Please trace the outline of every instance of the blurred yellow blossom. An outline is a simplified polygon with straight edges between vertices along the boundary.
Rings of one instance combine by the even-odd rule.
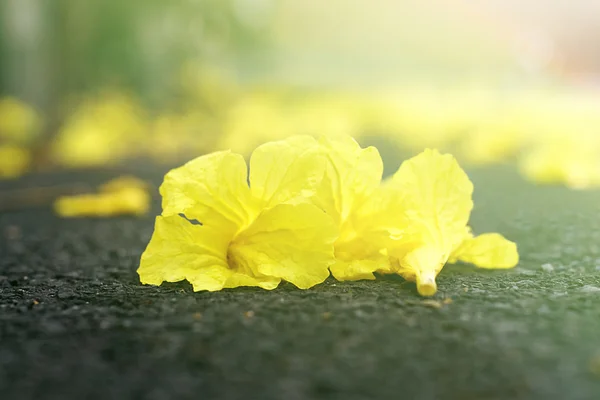
[[[83,167],[100,166],[113,163],[140,152],[145,138],[146,129],[144,112],[134,99],[120,93],[110,93],[97,99],[91,99],[84,102],[67,120],[55,139],[52,148],[52,156],[57,163],[69,167]]]
[[[0,145],[0,179],[7,178],[15,178],[24,174],[30,166],[31,158],[30,152],[26,149],[18,146],[10,145]]]
[[[244,154],[248,154],[257,146],[269,141],[283,139],[292,136],[293,130],[289,120],[282,108],[276,94],[258,92],[242,97],[227,113],[223,122],[223,130],[217,146]]]
[[[205,113],[197,112],[189,112],[187,113],[162,113],[151,124],[147,139],[138,145],[145,148],[146,153],[155,160],[162,163],[177,161],[187,156],[194,156],[212,151],[218,136],[218,122]]]
[[[57,214],[62,217],[108,217],[120,215],[145,215],[149,210],[150,206],[151,196],[148,191],[148,187],[145,182],[137,178],[129,176],[123,176],[105,183],[99,187],[98,193],[68,196],[64,196],[57,199],[54,204],[54,208]]]
[[[0,138],[15,143],[29,143],[39,135],[42,123],[40,115],[30,106],[12,97],[0,98]]]
[[[600,186],[600,142],[594,137],[585,140],[581,135],[576,138],[565,136],[559,137],[550,137],[545,141],[539,142],[526,151],[519,163],[521,173],[528,179],[541,184],[562,184],[574,189],[583,189]]]

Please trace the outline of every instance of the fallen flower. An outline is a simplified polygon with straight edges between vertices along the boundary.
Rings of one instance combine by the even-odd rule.
[[[98,193],[90,194],[84,194],[69,196],[63,196],[57,199],[54,204],[55,212],[62,217],[107,217],[119,215],[144,215],[149,211],[151,198],[146,183],[134,177],[124,176],[112,180],[100,186]]]
[[[335,243],[336,262],[330,268],[334,277],[339,280],[375,279],[373,272],[379,269],[386,268],[389,262],[388,257],[380,252],[380,246],[372,244],[366,237],[376,234],[370,229],[373,225],[371,207],[375,193],[381,182],[383,171],[383,163],[376,147],[363,148],[349,135],[334,138],[322,137],[319,144],[327,159],[326,171],[316,196],[311,200],[333,218],[340,232],[339,236]]]
[[[339,234],[332,219],[320,209],[307,201],[321,180],[325,169],[325,160],[314,139],[307,136],[300,136],[277,142],[268,143],[257,148],[250,159],[250,174],[242,156],[226,150],[199,157],[168,173],[160,190],[163,200],[163,212],[156,220],[155,231],[142,257],[138,271],[141,283],[159,285],[163,282],[190,281],[195,291],[206,290],[213,291],[241,286],[258,286],[265,289],[274,289],[283,279],[304,290],[324,281],[329,275],[328,267],[334,262],[333,244]],[[191,219],[199,222],[192,225]]]
[[[484,268],[512,268],[518,263],[518,255],[516,245],[497,234],[487,234],[474,238],[467,225],[473,205],[472,197],[473,185],[453,156],[440,154],[437,150],[428,150],[403,163],[391,180],[384,187],[385,191],[381,195],[388,198],[390,219],[396,226],[394,231],[390,231],[390,239],[385,246],[391,262],[391,270],[382,272],[399,274],[408,280],[416,282],[419,294],[426,296],[433,296],[437,291],[436,277],[446,263],[459,261],[468,262]]]
[[[0,179],[7,179],[16,178],[24,174],[30,166],[31,158],[30,152],[24,148],[12,145],[0,145]]]

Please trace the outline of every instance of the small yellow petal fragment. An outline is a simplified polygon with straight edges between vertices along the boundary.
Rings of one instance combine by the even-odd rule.
[[[59,197],[54,204],[55,212],[62,217],[82,217],[86,216],[99,217],[107,217],[119,215],[145,215],[149,210],[151,197],[144,182],[136,178],[128,177],[122,177],[106,183],[99,188],[100,192],[95,194],[85,194]]]

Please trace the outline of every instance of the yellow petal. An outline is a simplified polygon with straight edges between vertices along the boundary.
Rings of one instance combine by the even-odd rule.
[[[309,204],[281,204],[263,212],[251,226],[240,234],[235,240],[230,251],[235,264],[245,264],[253,271],[259,274],[281,278],[293,284],[302,289],[306,289],[324,281],[329,274],[328,268],[334,261],[333,243],[337,237],[337,230],[332,221],[325,213],[314,206]]]
[[[141,282],[145,284],[159,285],[163,282],[177,282],[185,279],[191,283],[195,291],[203,290],[216,291],[225,287],[248,286],[258,286],[270,289],[276,287],[279,280],[271,277],[263,277],[249,276],[230,268],[227,262],[228,249],[231,238],[231,232],[223,231],[217,223],[213,226],[195,225],[178,215],[165,216],[159,216],[156,220],[155,230],[149,244],[142,256],[138,272]]]
[[[330,269],[337,280],[374,279],[373,272],[379,269],[381,265],[388,261],[386,257],[382,262],[379,251],[384,247],[382,243],[377,243],[372,230],[371,232],[373,212],[380,212],[364,207],[368,200],[372,199],[381,181],[383,170],[383,163],[377,150],[373,147],[362,149],[356,141],[348,136],[322,137],[319,143],[327,157],[327,166],[326,173],[313,202],[331,216],[340,230],[340,235],[335,244],[336,262]],[[363,240],[367,236],[374,237],[371,241]]]
[[[15,178],[24,174],[30,166],[31,160],[31,155],[29,151],[22,147],[10,145],[0,145],[0,179],[7,178]]]
[[[391,192],[388,208],[390,214],[395,212],[399,215],[389,220],[398,225],[393,229],[388,228],[390,239],[387,243],[387,250],[391,260],[392,269],[407,279],[416,281],[419,294],[426,296],[434,295],[437,290],[435,278],[449,258],[452,251],[464,240],[468,221],[473,204],[471,199],[473,188],[472,184],[452,155],[441,155],[437,150],[428,150],[403,163],[390,182],[386,183],[387,190]]]
[[[516,244],[508,240],[501,235],[496,233],[487,233],[476,237],[467,239],[456,249],[451,258],[453,262],[460,261],[465,263],[469,263],[481,268],[498,269],[506,269],[515,267],[519,261],[519,257]]]
[[[144,182],[134,177],[121,177],[112,180],[104,184],[99,187],[99,193],[85,194],[59,197],[54,204],[55,212],[62,217],[81,217],[85,216],[96,217],[107,217],[119,215],[143,215],[149,212],[151,197]]]
[[[402,196],[397,205],[397,212],[401,213],[404,220],[403,227],[405,238],[398,243],[403,245],[408,241],[418,244],[432,245],[448,253],[459,243],[463,240],[466,226],[473,206],[472,197],[473,186],[468,177],[451,155],[441,155],[437,150],[428,150],[403,163],[394,176],[392,181]]]
[[[362,236],[357,236],[351,239],[347,238],[343,240],[338,239],[335,243],[335,250],[336,262],[330,268],[333,275],[337,280],[341,281],[350,280],[375,279],[374,271],[386,271],[390,269],[388,255],[381,252],[381,247],[373,245]]]
[[[154,233],[145,251],[142,256],[138,272],[141,282],[147,284],[160,285],[163,281],[174,282],[186,279],[194,284],[194,290],[220,290],[231,274],[226,261],[227,250],[230,237],[209,227],[194,225],[179,215],[171,215],[169,216],[157,216]]]
[[[326,154],[328,159],[326,175],[319,192],[317,204],[325,210],[339,224],[345,223],[351,215],[355,211],[370,197],[380,184],[383,172],[383,163],[377,149],[373,147],[362,149],[356,141],[347,135],[335,138],[322,137],[320,143]]]
[[[255,197],[262,200],[263,207],[271,207],[277,204],[296,200],[300,197],[302,201],[306,201],[302,197],[312,197],[316,185],[321,182],[325,167],[325,160],[319,148],[315,139],[309,136],[295,136],[285,140],[270,142],[260,146],[253,152],[250,162],[250,178],[251,190]]]
[[[330,268],[332,274],[337,280],[342,281],[371,280],[375,280],[374,272],[388,269],[387,263],[387,259],[368,259],[360,260],[344,261],[338,258],[334,264]]]
[[[205,222],[217,214],[225,218],[231,226],[237,229],[246,225],[253,219],[257,212],[247,182],[247,166],[242,156],[226,151],[222,151],[199,157],[178,168],[172,170],[166,174],[164,182],[160,188],[160,192],[163,197],[163,215],[167,216],[181,213],[185,213],[187,217],[196,219],[201,222]]]

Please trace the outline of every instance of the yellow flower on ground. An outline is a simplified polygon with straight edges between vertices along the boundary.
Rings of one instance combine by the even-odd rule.
[[[163,214],[156,219],[155,231],[142,257],[138,271],[142,283],[158,285],[165,281],[172,282],[186,280],[192,284],[195,291],[204,290],[213,291],[241,286],[256,286],[266,289],[274,289],[283,279],[304,290],[324,281],[329,275],[329,267],[334,261],[333,244],[338,235],[334,222],[325,212],[308,202],[322,178],[325,168],[325,160],[314,139],[306,136],[300,136],[277,142],[268,143],[257,148],[250,159],[250,174],[243,156],[227,151],[217,152],[197,158],[168,173],[160,190],[163,200]]]
[[[518,260],[515,247],[499,235],[493,234],[472,238],[467,225],[473,205],[472,199],[473,185],[453,156],[440,154],[437,150],[428,150],[403,163],[387,186],[392,208],[387,211],[391,215],[396,213],[400,221],[394,232],[390,232],[390,240],[387,245],[387,251],[391,261],[391,271],[400,274],[406,279],[416,282],[418,291],[421,295],[428,296],[435,294],[437,290],[436,277],[454,253],[454,259],[473,263],[488,268],[507,268],[515,266]]]
[[[147,185],[142,181],[135,177],[123,176],[110,181],[100,186],[98,193],[67,196],[62,196],[56,200],[54,206],[56,213],[62,217],[109,217],[119,215],[145,215],[149,210],[151,197],[148,191]]]
[[[361,148],[355,140],[348,136],[331,138],[323,137],[319,140],[320,147],[327,158],[327,166],[323,181],[313,202],[331,216],[339,228],[340,234],[335,244],[336,263],[329,268],[336,279],[343,280],[375,279],[373,272],[386,267],[389,259],[380,252],[382,246],[374,246],[366,237],[378,234],[372,230],[373,220],[379,213],[378,207],[373,207],[375,194],[381,182],[383,171],[383,163],[376,147]]]
[[[18,146],[10,145],[0,145],[0,179],[8,178],[7,179],[19,177],[25,173],[29,167],[31,162],[31,156],[28,150]]]

